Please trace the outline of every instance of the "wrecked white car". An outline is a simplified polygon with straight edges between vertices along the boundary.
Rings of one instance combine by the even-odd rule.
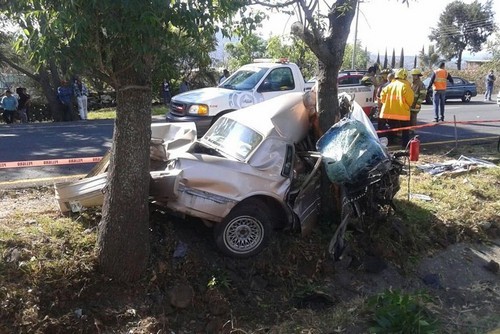
[[[152,179],[150,193],[156,204],[176,212],[200,218],[214,227],[215,241],[221,251],[234,257],[248,257],[260,252],[267,242],[273,230],[279,228],[301,228],[304,233],[316,222],[319,199],[319,176],[320,156],[306,153],[314,149],[314,143],[309,137],[309,115],[303,103],[303,93],[291,93],[222,116],[203,137],[192,144],[187,151],[170,156],[162,170],[151,172]]]
[[[202,138],[197,139],[194,123],[152,123],[150,197],[153,204],[174,213],[201,218],[205,223],[214,227],[215,239],[218,248],[226,254],[236,257],[249,257],[261,251],[268,241],[273,230],[282,228],[299,229],[304,233],[310,231],[316,220],[319,203],[319,172],[321,160],[318,154],[308,153],[315,150],[315,142],[310,137],[309,113],[303,102],[303,93],[290,93],[225,115],[218,119]],[[88,205],[102,204],[103,198],[101,190],[107,178],[101,173],[70,184],[56,184],[56,195],[62,211],[77,210]]]

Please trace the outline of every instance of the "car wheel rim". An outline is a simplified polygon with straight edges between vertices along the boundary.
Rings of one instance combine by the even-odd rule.
[[[258,220],[253,217],[247,216],[241,216],[232,220],[227,226],[224,232],[224,242],[226,245],[232,252],[242,254],[247,253],[257,248],[262,242],[264,238],[264,230],[262,224]]]
[[[464,95],[466,101],[470,101],[472,96],[471,95],[470,93],[466,93],[465,96]]]

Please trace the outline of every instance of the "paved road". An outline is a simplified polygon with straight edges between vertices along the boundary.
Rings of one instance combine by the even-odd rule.
[[[113,127],[113,120],[97,120],[62,123],[50,123],[18,124],[12,125],[0,124],[0,162],[69,158],[75,158],[103,156],[111,146]],[[86,174],[91,170],[94,164],[76,164],[74,165],[34,167],[0,169],[0,185],[16,183],[41,178],[46,178],[48,184],[53,183],[53,178]],[[462,103],[458,101],[448,101],[446,107],[446,121],[464,121],[477,120],[481,121],[492,120],[500,120],[500,108],[493,102],[482,102],[482,96],[474,98],[470,103]],[[479,123],[471,125],[458,125],[457,130],[458,139],[477,138],[500,136],[500,123]],[[423,143],[437,142],[455,140],[455,129],[453,124],[438,123],[437,126],[423,128],[416,131]],[[432,106],[425,104],[418,118],[419,124],[433,123],[434,116]],[[152,121],[162,121],[163,117],[157,117]]]
[[[455,140],[455,126],[447,122],[482,121],[500,120],[500,107],[494,102],[487,102],[483,101],[483,95],[475,97],[470,103],[463,103],[459,100],[451,100],[446,102],[445,111],[445,124],[440,122],[435,126],[426,128],[418,129],[417,133],[423,142],[430,142]],[[485,121],[484,123],[464,124],[458,124],[456,130],[456,135],[458,140],[473,138],[478,138],[496,136],[500,136],[500,122],[490,123]],[[422,109],[418,116],[418,124],[434,124],[434,111],[432,105],[423,105]]]

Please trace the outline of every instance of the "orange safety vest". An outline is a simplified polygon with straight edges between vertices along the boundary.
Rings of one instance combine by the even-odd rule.
[[[433,85],[433,90],[446,90],[447,86],[447,82],[448,72],[444,69],[438,68],[435,72],[435,79]]]

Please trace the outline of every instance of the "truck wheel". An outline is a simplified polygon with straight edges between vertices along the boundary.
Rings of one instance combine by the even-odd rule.
[[[221,251],[227,255],[238,258],[246,258],[258,254],[268,244],[272,231],[271,214],[269,208],[263,202],[255,200],[249,200],[238,205],[225,217],[221,223],[217,224],[214,229],[214,234],[216,245]]]

